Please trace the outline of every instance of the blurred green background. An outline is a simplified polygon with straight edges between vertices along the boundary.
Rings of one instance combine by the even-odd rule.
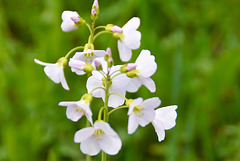
[[[129,161],[218,161],[240,161],[240,155],[240,16],[240,0],[117,0],[113,1],[105,0],[99,0],[100,8],[100,14],[96,25],[104,25],[108,23],[113,23],[122,27],[128,20],[134,16],[140,17],[141,23],[139,30],[142,34],[141,47],[133,52],[133,63],[142,49],[149,49],[156,58],[158,69],[152,78],[156,81],[157,92],[152,94],[144,87],[140,88],[138,93],[126,95],[130,98],[144,97],[144,99],[155,96],[160,97],[163,106],[175,104],[179,106],[176,126],[172,129],[167,131],[165,140],[160,143],[151,124],[144,128],[140,127],[132,136],[127,134],[127,110],[122,110],[111,115],[110,120],[111,125],[119,134],[123,142],[122,150],[115,156],[109,156],[108,160]],[[85,119],[81,119],[77,124],[69,120],[65,116],[65,107],[59,107],[58,102],[63,101],[78,100],[87,91],[85,86],[86,76],[78,76],[67,67],[64,72],[71,91],[65,91],[59,84],[55,84],[43,73],[43,67],[34,63],[33,59],[36,58],[42,61],[55,63],[58,58],[65,55],[69,50],[76,46],[83,45],[87,42],[89,32],[85,26],[80,29],[69,33],[61,32],[61,13],[65,10],[75,10],[84,18],[90,22],[90,12],[92,1],[86,0],[73,0],[69,1],[57,0],[0,0],[0,161],[83,161],[85,157],[79,149],[79,145],[73,142],[74,133],[85,125]],[[96,49],[105,49],[111,46],[116,64],[120,64],[115,40],[109,35],[99,37],[96,42]],[[95,99],[92,106],[94,113],[95,120],[101,99]],[[99,160],[100,156],[95,156],[93,160]]]

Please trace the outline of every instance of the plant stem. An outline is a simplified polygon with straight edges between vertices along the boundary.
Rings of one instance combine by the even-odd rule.
[[[109,117],[110,115],[111,114],[116,111],[120,109],[127,108],[129,107],[127,106],[121,106],[119,107],[118,107],[114,109],[112,109],[112,110],[108,112]]]
[[[82,49],[85,47],[83,46],[79,46],[77,47],[76,47],[72,49],[67,53],[65,57],[66,59],[73,53],[77,50]]]
[[[101,31],[99,32],[93,37],[93,41],[95,41],[96,38],[103,34],[108,33],[113,33],[109,31]]]

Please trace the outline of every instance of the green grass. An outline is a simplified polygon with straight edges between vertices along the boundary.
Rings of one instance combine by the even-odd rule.
[[[156,81],[157,92],[152,94],[144,87],[140,88],[138,93],[126,95],[133,98],[141,97],[146,98],[157,96],[162,100],[162,106],[176,104],[180,107],[177,110],[178,115],[176,127],[166,132],[166,138],[163,142],[159,143],[153,127],[149,125],[144,128],[140,128],[132,135],[127,135],[127,122],[126,109],[112,114],[110,120],[112,126],[119,134],[123,142],[123,147],[118,155],[109,157],[109,160],[140,161],[216,161],[220,160],[233,161],[240,161],[240,121],[239,117],[240,113],[240,20],[240,0],[203,0],[199,1],[189,0],[126,0],[108,1],[99,0],[100,8],[100,13],[97,25],[104,25],[110,22],[122,27],[133,15],[141,18],[141,24],[139,30],[142,34],[141,47],[133,52],[132,62],[134,61],[142,49],[149,49],[156,59],[159,68],[152,78]],[[59,85],[53,83],[43,72],[43,67],[32,62],[34,58],[47,62],[53,63],[75,46],[83,45],[87,42],[88,34],[87,28],[83,27],[79,30],[68,33],[62,32],[60,27],[61,21],[61,13],[65,10],[76,10],[83,18],[90,20],[91,1],[83,0],[68,1],[52,0],[20,0],[0,0],[0,161],[81,161],[85,158],[79,149],[79,145],[73,142],[74,133],[85,125],[85,120],[81,119],[77,124],[69,120],[65,117],[65,108],[57,106],[60,101],[77,100],[87,91],[85,87],[86,76],[79,77],[68,68],[65,71],[71,91],[66,91]],[[111,46],[116,64],[120,64],[117,50],[116,41],[109,35],[99,37],[95,44],[97,49],[105,49]],[[96,98],[92,107],[96,107],[102,101]],[[92,160],[99,160],[99,155]]]

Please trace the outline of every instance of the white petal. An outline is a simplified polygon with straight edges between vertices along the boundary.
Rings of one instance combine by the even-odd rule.
[[[113,136],[103,135],[102,135],[101,139],[98,140],[99,145],[103,151],[109,155],[116,155],[118,153],[121,148],[122,144],[121,140],[118,135]]]
[[[74,136],[74,142],[79,143],[86,140],[87,139],[92,136],[94,132],[94,128],[92,127],[87,127],[85,128],[84,128],[80,130],[77,131]]]
[[[46,74],[50,79],[56,83],[60,83],[61,79],[60,78],[60,71],[62,70],[60,66],[59,68],[57,64],[53,65],[48,65],[44,67],[44,70]]]
[[[130,77],[129,79],[125,73],[122,74],[118,75],[113,78],[112,81],[112,86],[114,87],[121,88],[125,89],[125,88],[128,84],[130,80]]]
[[[92,156],[97,155],[100,151],[101,149],[95,137],[93,135],[86,140],[81,142],[80,147],[81,151],[85,154]]]
[[[76,101],[62,101],[61,103],[60,101],[58,105],[61,106],[67,106],[76,105]]]
[[[63,12],[61,18],[62,16],[62,20],[70,19],[70,17],[80,17],[78,13],[75,11],[65,11]]]
[[[110,69],[110,74],[109,72],[110,76],[113,72],[115,72],[115,74],[120,72],[121,71],[117,72],[114,71],[120,70],[120,67],[121,69],[122,65],[115,65],[117,66],[112,66]]]
[[[124,36],[125,36],[123,40],[122,40],[123,42],[128,48],[133,49],[138,49],[140,47],[141,33],[138,31],[130,31],[126,33],[124,31]]]
[[[152,97],[154,98],[150,98],[143,101],[142,106],[146,109],[154,109],[160,106],[161,102],[161,100],[157,97]]]
[[[62,70],[59,71],[59,73],[60,81],[64,89],[69,90],[69,88],[66,81],[63,70],[63,66],[62,68],[61,66]]]
[[[86,62],[86,59],[84,55],[84,52],[76,52],[74,56],[73,55],[72,59],[80,60],[84,62]]]
[[[139,123],[138,120],[138,116],[137,115],[133,113],[133,114],[130,115],[128,121],[128,134],[131,134],[135,132],[138,127]]]
[[[68,106],[66,112],[67,118],[75,122],[79,120],[83,115],[82,116],[82,112],[76,111],[75,112],[75,108],[78,106],[74,105],[76,106]]]
[[[160,108],[155,111],[156,113],[155,117],[156,123],[160,123],[162,124],[164,129],[167,130],[173,128],[175,126],[176,122],[177,113],[176,112],[177,106],[175,105],[171,106],[169,106]]]
[[[137,92],[139,88],[142,84],[140,80],[137,78],[131,78],[129,82],[128,81],[128,85],[124,88],[129,92]]]
[[[34,59],[34,62],[41,65],[45,66],[49,65],[50,66],[56,66],[56,63],[52,64],[54,63],[47,63],[40,61],[36,59]]]
[[[149,91],[153,93],[154,91],[155,93],[156,89],[155,82],[150,78],[142,78],[141,80],[144,86],[149,89]]]
[[[154,127],[158,137],[158,141],[161,142],[163,139],[164,141],[165,136],[165,132],[163,127],[162,126],[162,125],[157,122],[153,121],[152,123]]]
[[[93,53],[94,51],[94,56],[98,58],[99,57],[104,57],[106,52],[105,50],[92,50]]]
[[[146,77],[150,77],[156,72],[157,66],[156,62],[155,61],[155,57],[152,55],[151,54],[149,50],[142,50],[135,63],[138,65],[137,68],[138,69],[139,69],[142,76],[146,78]]]
[[[109,107],[113,107],[114,108],[118,107],[123,104],[125,100],[121,97],[117,95],[113,94],[112,94],[109,96],[108,105]],[[109,93],[114,93],[118,93],[124,97],[125,97],[126,91],[124,89],[112,86],[109,88]],[[105,96],[104,94],[103,100],[105,101]]]
[[[103,97],[104,93],[105,93],[104,89],[97,89],[93,91],[93,93],[92,90],[98,87],[103,87],[102,82],[102,78],[103,76],[97,72],[95,71],[91,72],[94,74],[88,78],[86,86],[87,86],[88,93],[90,93],[91,91],[93,96],[96,97]]]
[[[124,31],[136,30],[139,26],[140,24],[140,19],[138,17],[134,17],[128,21],[122,28]]]
[[[155,116],[155,112],[154,109],[146,109],[142,110],[142,115],[140,115],[138,121],[139,119],[139,124],[143,127],[144,127],[152,121],[153,121]]]
[[[67,19],[63,21],[61,25],[62,30],[65,32],[67,32],[75,30],[79,27],[77,26],[76,26],[74,22],[70,19]]]
[[[126,46],[122,41],[118,40],[118,47],[120,59],[125,62],[129,61],[131,58],[132,57],[132,53],[131,49]]]

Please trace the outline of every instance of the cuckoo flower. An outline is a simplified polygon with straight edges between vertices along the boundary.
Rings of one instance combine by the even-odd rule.
[[[121,149],[122,143],[120,138],[118,135],[111,127],[108,123],[101,121],[99,121],[94,123],[93,127],[87,127],[80,130],[75,133],[74,140],[76,143],[80,143],[80,148],[83,153],[92,156],[96,155],[102,150],[106,153],[110,155],[116,155],[119,151]]]
[[[75,30],[79,27],[85,23],[85,20],[84,20],[80,17],[76,11],[65,11],[62,13],[62,17],[63,23],[62,21],[61,27],[64,32],[68,32],[74,30]]]
[[[177,105],[173,105],[171,106],[163,107],[156,110],[155,111],[155,117],[153,121],[152,122],[153,125],[157,134],[159,142],[161,142],[165,137],[165,131],[163,130],[168,130],[174,127],[176,123],[176,119],[177,115],[176,110],[178,106]]]
[[[155,72],[157,68],[157,65],[155,61],[155,57],[152,55],[151,54],[149,50],[142,50],[135,63],[127,64],[126,71],[130,71],[126,73],[128,74],[127,75],[132,78],[131,79],[129,82],[129,83],[126,88],[128,92],[136,92],[142,84],[148,88],[151,92],[155,92],[156,91],[156,87],[154,81],[150,78]]]
[[[92,120],[92,112],[89,106],[92,99],[92,96],[88,94],[85,94],[80,101],[64,101],[59,103],[59,106],[67,106],[66,114],[68,119],[73,120],[71,121],[77,122],[81,117],[85,115],[91,124],[93,123]]]
[[[82,52],[76,52],[74,56],[73,55],[73,59],[80,60],[84,62],[89,63],[91,64],[95,58],[104,57],[104,56],[106,52],[103,50],[94,50],[88,49]]]
[[[87,87],[88,93],[92,92],[92,96],[99,98],[102,98],[104,102],[105,100],[105,92],[104,87],[105,89],[106,76],[107,75],[103,76],[103,73],[108,73],[108,71],[110,76],[113,72],[117,75],[115,77],[114,75],[110,77],[109,93],[117,93],[123,96],[125,96],[126,92],[125,87],[128,83],[129,82],[129,78],[127,77],[125,73],[121,74],[120,75],[118,71],[120,68],[120,66],[112,66],[111,68],[107,68],[107,62],[102,58],[100,59],[98,58],[102,65],[102,73],[101,73],[98,71],[92,71],[92,76],[88,78],[87,83]],[[118,95],[112,94],[109,96],[108,105],[109,106],[115,108],[123,104],[124,103],[124,99]]]
[[[134,17],[126,23],[122,28],[122,33],[121,30],[117,27],[115,25],[112,29],[113,33],[115,30],[114,37],[118,39],[118,47],[120,58],[122,61],[126,62],[130,60],[132,55],[132,49],[138,49],[140,46],[141,33],[138,31],[137,30],[140,24],[140,20],[138,17]]]
[[[129,117],[128,124],[128,133],[131,134],[135,132],[139,125],[143,127],[144,127],[152,121],[153,121],[154,117],[155,117],[155,113],[154,109],[158,107],[159,106],[161,102],[159,98],[158,97],[154,97],[143,101],[143,99],[141,98],[134,99],[130,104],[128,113]]]
[[[92,65],[88,63],[83,62],[83,61],[72,58],[71,58],[69,62],[69,66],[71,67],[72,72],[74,72],[79,75],[84,75],[85,73],[89,73],[94,69]]]
[[[67,63],[67,59],[64,57],[60,58],[57,62],[58,63],[52,64],[54,63],[48,63],[42,62],[36,59],[34,59],[35,63],[45,66],[44,69],[44,70],[46,74],[50,79],[56,83],[60,83],[60,81],[64,89],[69,90],[69,87],[68,86],[65,78],[63,69],[64,67]]]

